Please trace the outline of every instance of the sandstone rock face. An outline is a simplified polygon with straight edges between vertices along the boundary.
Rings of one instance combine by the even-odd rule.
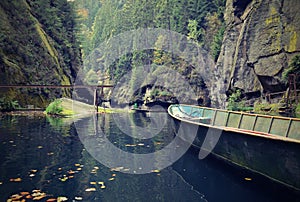
[[[256,94],[282,91],[286,89],[286,85],[282,82],[281,78],[283,70],[288,67],[289,62],[294,55],[300,54],[300,11],[300,1],[288,0],[228,0],[226,4],[226,11],[225,15],[226,27],[221,52],[216,67],[220,85],[211,94],[213,102],[212,104],[224,107],[226,97],[219,94],[230,89],[238,88],[244,90],[245,93],[251,93],[256,92]]]

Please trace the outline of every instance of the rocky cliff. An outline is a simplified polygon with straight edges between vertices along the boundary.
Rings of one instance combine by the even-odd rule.
[[[227,0],[226,5],[225,17],[226,25],[221,52],[216,65],[216,77],[220,79],[214,86],[210,93],[213,100],[213,104],[223,107],[226,99],[225,92],[234,89],[241,89],[249,98],[253,97],[257,97],[264,93],[276,92],[285,90],[287,86],[282,80],[282,72],[287,68],[290,61],[293,56],[300,53],[300,11],[300,1],[288,0]]]
[[[52,85],[71,84],[75,78],[77,70],[80,64],[80,56],[79,45],[76,41],[75,34],[75,25],[72,7],[70,3],[65,0],[53,1],[47,1],[15,0],[11,1],[5,0],[1,0],[0,6],[0,85],[27,85],[31,84],[40,85]],[[57,97],[70,95],[71,92],[53,89],[0,89],[0,98],[5,97],[6,100],[15,100],[25,107],[27,104],[43,107],[53,99]]]

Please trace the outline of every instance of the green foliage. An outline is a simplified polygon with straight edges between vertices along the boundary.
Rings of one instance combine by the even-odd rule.
[[[289,74],[299,74],[300,76],[300,55],[297,55],[293,57],[290,64],[289,63],[289,67],[283,71],[282,78],[287,84],[288,80]]]
[[[98,1],[89,0],[86,2],[83,0],[74,1],[81,13],[86,13],[85,18],[81,21],[82,33],[85,34],[83,40],[84,55],[86,55],[100,44],[111,37],[123,32],[136,29],[143,27],[157,27],[178,32],[187,36],[193,40],[208,47],[212,47],[214,57],[218,56],[224,28],[222,28],[224,20],[223,15],[225,8],[225,0],[187,0],[183,1],[179,0],[167,0],[147,1],[143,0],[111,1],[101,1],[100,6]],[[206,16],[212,16],[211,20]],[[208,42],[206,38],[211,38]],[[98,7],[98,12],[95,11]],[[158,62],[162,64],[165,62]]]
[[[218,58],[220,53],[223,39],[224,32],[225,30],[225,26],[222,26],[214,37],[213,41],[211,45],[211,50],[214,61],[217,61]]]
[[[197,42],[199,37],[200,37],[201,33],[202,32],[198,30],[198,22],[195,20],[189,20],[188,27],[189,32],[188,34],[188,38],[192,40]]]
[[[90,70],[89,70],[85,77],[85,82],[89,85],[97,85],[99,80],[99,78],[96,72],[92,69]]]
[[[65,0],[57,0],[53,1],[45,0],[40,0],[36,1],[28,0],[21,1],[17,0],[0,1],[0,36],[0,56],[1,60],[0,65],[0,76],[2,84],[46,84],[50,85],[69,84],[69,81],[76,76],[77,68],[81,65],[79,45],[75,35],[76,30],[75,25],[75,11],[72,7],[72,3]],[[36,106],[43,107],[47,105],[47,100],[52,99],[63,94],[67,94],[70,90],[65,90],[60,91],[39,89],[6,89],[2,92],[9,97],[18,97],[19,105],[24,105],[31,104]]]
[[[0,111],[6,112],[8,111],[12,111],[18,108],[19,106],[18,101],[14,101],[10,100],[5,97],[4,98],[0,98]]]
[[[62,101],[60,100],[56,100],[54,101],[48,105],[48,107],[46,109],[46,113],[50,115],[61,115],[61,114],[63,110],[62,106],[61,105]]]
[[[239,90],[235,90],[237,91],[233,93],[229,96],[228,101],[227,109],[229,110],[236,111],[243,111],[245,108],[245,102],[241,100],[241,91]]]

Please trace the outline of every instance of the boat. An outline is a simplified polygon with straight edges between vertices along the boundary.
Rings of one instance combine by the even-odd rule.
[[[181,124],[187,125],[184,130],[187,134],[191,127],[197,127],[195,138],[191,141],[193,146],[199,149],[199,159],[203,158],[210,154],[218,158],[253,171],[282,184],[298,192],[300,191],[300,119],[284,117],[262,115],[250,113],[224,110],[190,105],[177,104],[175,105],[170,105],[168,109],[168,114]]]

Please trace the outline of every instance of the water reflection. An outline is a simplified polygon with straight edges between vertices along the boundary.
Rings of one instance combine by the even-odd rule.
[[[190,201],[201,201],[203,196],[194,190],[187,184],[170,168],[161,171],[143,175],[135,175],[122,173],[104,166],[94,159],[85,149],[79,138],[74,124],[68,125],[51,125],[45,117],[19,117],[3,116],[1,120],[0,132],[1,136],[0,161],[1,159],[0,178],[1,185],[0,193],[1,201],[8,199],[11,195],[23,192],[31,192],[35,189],[39,189],[46,193],[48,198],[56,198],[60,196],[64,196],[71,200],[82,197],[86,201],[143,201],[147,200],[154,201],[176,201],[184,194],[186,199]],[[120,148],[144,151],[160,148],[174,137],[157,136],[154,140],[148,140],[144,142],[145,146],[125,147],[123,143],[138,144],[135,139],[128,140],[128,136],[120,136],[116,128],[111,127],[111,116],[107,115],[103,115],[97,119],[103,124],[95,124],[103,128],[109,137],[109,141],[120,144]],[[99,147],[103,138],[96,132],[101,129],[94,126],[95,116],[82,120],[90,133],[85,138],[82,142],[88,142],[89,137],[97,136]],[[20,178],[21,182],[13,182],[9,179],[15,179]],[[101,189],[101,183],[106,187]],[[33,175],[32,170],[37,170]]]
[[[145,116],[141,113],[135,113],[133,114],[116,114],[110,115],[104,114],[96,115],[92,117],[80,120],[75,123],[77,131],[82,142],[87,150],[96,160],[110,168],[117,167],[124,167],[119,171],[134,174],[143,174],[152,172],[154,170],[160,170],[171,165],[183,155],[191,145],[180,138],[181,127],[176,127],[174,120],[168,118],[167,113],[156,113]],[[137,123],[146,125],[145,127],[141,127],[136,124]],[[188,133],[196,135],[196,129],[193,133]]]
[[[178,132],[179,128],[171,119],[167,118],[167,123],[157,135],[149,139],[138,139],[123,133],[116,125],[112,116],[107,114],[92,117],[79,120],[74,123],[61,120],[54,120],[50,121],[44,117],[14,116],[0,116],[0,201],[6,201],[11,195],[23,192],[31,192],[35,189],[39,189],[48,195],[42,200],[62,196],[67,197],[70,201],[81,198],[86,201],[214,201],[299,201],[299,194],[291,192],[276,184],[247,171],[229,166],[212,158],[199,161],[197,157],[197,151],[190,150],[172,165],[160,171],[156,170],[148,174],[136,175],[120,172],[121,170],[138,168],[121,164],[111,169],[98,162],[87,149],[92,145],[103,147],[107,141],[122,150],[131,153],[138,153],[145,154],[162,150],[174,140],[174,133]],[[144,114],[136,114],[130,116],[131,122],[142,127],[149,125],[150,118]],[[155,162],[159,162],[163,157],[155,156]],[[249,177],[253,181],[245,181],[244,177]],[[131,127],[132,133],[136,132],[135,127]],[[21,181],[12,181],[20,177]],[[106,153],[99,153],[99,158]],[[83,131],[85,135],[79,134]],[[139,160],[134,158],[133,162]]]

